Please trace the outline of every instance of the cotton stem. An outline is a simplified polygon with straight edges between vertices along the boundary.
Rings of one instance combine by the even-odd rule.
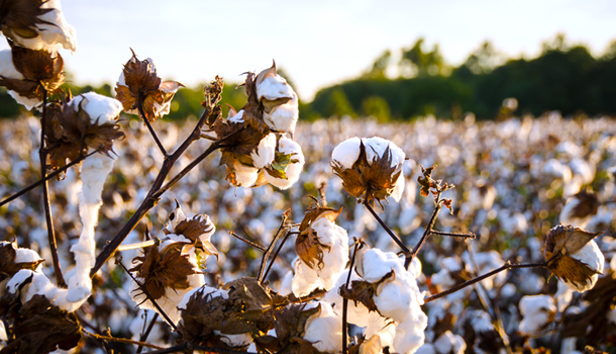
[[[57,248],[57,242],[54,227],[50,200],[49,195],[49,187],[47,177],[47,151],[45,147],[47,101],[48,91],[41,85],[43,92],[43,107],[41,121],[41,134],[40,141],[39,156],[42,179],[43,201],[48,237],[49,246],[51,251],[55,277],[58,286],[65,286],[65,281],[62,274]]]

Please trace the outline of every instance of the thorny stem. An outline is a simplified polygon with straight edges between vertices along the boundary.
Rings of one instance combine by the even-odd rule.
[[[243,242],[259,250],[264,253],[264,252],[268,251],[265,248],[245,238],[244,238],[233,231],[229,231],[229,234],[234,237]]]
[[[106,336],[93,333],[90,332],[82,328],[82,332],[96,339],[100,340],[118,342],[122,343],[133,344],[156,349],[162,349],[162,347],[155,345],[143,342],[133,340],[124,338],[119,338],[110,336]]]
[[[399,237],[395,235],[395,234],[388,226],[378,215],[372,207],[367,201],[367,199],[365,199],[363,203],[364,205],[378,222],[385,230],[399,247],[403,250],[404,254],[408,256],[409,255],[411,251],[410,250],[407,246],[403,244]]]
[[[151,295],[147,290],[145,286],[135,278],[131,272],[127,269],[121,261],[121,257],[118,257],[116,262],[129,276],[137,285],[141,291],[145,294],[148,299],[156,308],[163,317],[173,329],[174,331],[178,331],[176,325],[173,323],[165,312]]]
[[[153,128],[150,123],[144,112],[143,107],[143,96],[140,94],[138,98],[137,105],[138,110],[143,120],[151,134],[161,152],[165,158],[166,160],[169,156],[166,150],[162,144]]]
[[[480,281],[490,277],[504,270],[510,269],[521,268],[547,267],[550,260],[543,263],[525,264],[513,264],[508,261],[502,266],[492,271],[465,282],[457,285],[449,289],[444,291],[425,298],[423,303],[427,303],[448,295]]]
[[[291,234],[293,234],[292,232],[288,231],[287,232],[285,236],[273,256],[268,266],[268,267],[263,276],[263,280],[266,280],[269,273],[272,268],[274,263],[280,252],[282,248],[288,239]]]
[[[48,236],[49,246],[51,251],[54,268],[54,272],[58,286],[65,286],[65,282],[62,273],[57,250],[57,243],[55,234],[50,200],[49,195],[49,187],[47,179],[47,151],[45,147],[47,100],[48,91],[41,85],[43,92],[43,107],[41,121],[41,136],[40,141],[39,156],[42,179],[43,200]]]
[[[343,299],[343,307],[342,324],[343,322],[342,331],[342,350],[343,354],[347,354],[347,346],[348,340],[347,335],[348,319],[347,321],[348,304],[348,300],[345,296]],[[348,288],[353,270],[354,265],[357,251],[361,243],[360,239],[355,241],[354,250],[351,259],[350,266],[345,285],[345,290],[348,290]]]
[[[140,337],[139,341],[144,343],[151,332],[159,316],[159,314],[158,313],[154,313],[154,315],[147,328],[145,331]],[[136,352],[138,354],[142,353],[143,345],[140,344],[137,349]]]
[[[440,211],[442,207],[443,200],[437,199],[440,198],[440,192],[438,192],[436,205],[434,210],[423,234],[420,240],[411,253],[406,255],[405,260],[405,269],[408,270],[410,265],[425,242],[425,241],[431,232],[437,216]]]
[[[201,130],[207,119],[213,111],[214,103],[210,100],[203,114],[190,135],[184,141],[176,151],[165,159],[159,172],[146,197],[135,213],[113,239],[107,243],[101,252],[97,257],[95,265],[91,270],[90,274],[91,278],[115,252],[120,245],[127,236],[136,226],[141,219],[145,216],[147,212],[157,204],[159,197],[200,162],[220,147],[219,143],[212,143],[205,152],[201,155],[165,186],[161,188],[166,178],[169,174],[174,164],[193,142],[199,139]],[[206,100],[210,98],[206,97]]]
[[[52,173],[46,175],[46,177],[40,179],[36,182],[22,189],[18,192],[6,198],[0,202],[0,207],[14,200],[33,189],[37,187],[45,182],[50,180],[54,178],[62,173],[66,171],[71,167],[78,164],[84,160],[88,157],[98,152],[99,151],[94,151],[86,155],[81,155],[77,158],[61,168],[52,172]]]
[[[286,228],[286,224],[290,210],[288,210],[283,213],[283,218],[279,228],[274,237],[272,241],[263,255],[262,258],[257,279],[261,282],[263,282],[264,278],[265,265],[266,265],[268,260],[276,243],[281,235],[284,228]]]

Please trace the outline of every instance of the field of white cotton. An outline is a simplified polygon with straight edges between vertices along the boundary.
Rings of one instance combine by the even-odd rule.
[[[228,180],[219,152],[208,158],[165,194],[123,244],[143,242],[147,234],[162,240],[158,252],[179,252],[189,263],[188,271],[204,269],[204,274],[192,274],[191,286],[166,288],[171,297],[195,292],[194,288],[206,283],[210,290],[241,278],[259,276],[262,250],[230,235],[230,231],[265,249],[275,236],[284,216],[292,223],[300,223],[313,200],[307,196],[324,197],[321,206],[342,209],[337,217],[315,219],[309,227],[323,251],[320,261],[326,268],[310,267],[294,249],[294,234],[281,250],[268,273],[269,287],[283,295],[307,296],[316,289],[335,290],[346,281],[353,237],[362,239],[370,248],[357,257],[351,281],[364,281],[372,291],[371,300],[380,316],[376,316],[360,303],[349,302],[350,334],[373,344],[372,335],[379,335],[379,343],[393,353],[503,353],[543,347],[562,353],[582,353],[585,344],[603,350],[615,347],[616,315],[613,299],[616,295],[616,184],[613,168],[616,164],[616,121],[608,118],[565,119],[555,112],[538,118],[516,117],[501,121],[476,122],[471,115],[456,122],[426,117],[407,123],[380,124],[369,118],[353,120],[347,117],[298,122],[291,143],[299,146],[304,171],[292,173],[299,180],[291,186],[270,182],[254,188],[234,187]],[[433,196],[423,197],[418,179],[424,167],[437,166],[432,176],[456,185],[442,195],[452,199],[451,209],[442,209],[433,228],[444,234],[432,234],[407,272],[396,253],[402,251],[362,204],[344,190],[342,180],[333,174],[331,162],[335,146],[352,137],[385,137],[401,150],[401,186],[392,198],[375,198],[377,213],[407,246],[418,244],[434,208]],[[113,238],[138,207],[155,178],[163,157],[142,122],[123,114],[119,117],[127,138],[114,142],[112,157],[116,160],[103,188],[95,239],[97,251]],[[157,310],[152,305],[137,307],[146,297],[136,296],[134,282],[111,260],[93,280],[93,297],[75,312],[81,323],[92,331],[109,328],[113,336],[139,339]],[[501,267],[508,260],[514,263],[540,263],[548,260],[542,246],[551,229],[562,222],[598,236],[571,257],[591,266],[592,281],[574,286],[557,279],[568,276],[564,271],[539,268],[512,269],[430,302],[431,295]],[[0,197],[8,196],[41,177],[37,142],[41,129],[37,119],[26,115],[15,121],[0,121]],[[16,240],[19,247],[33,249],[44,259],[45,266],[22,272],[54,277],[40,192],[36,189],[0,208],[0,225],[4,241]],[[90,232],[92,225],[81,225],[79,215],[82,178],[78,169],[70,168],[63,180],[50,182],[61,264],[68,277],[83,266],[75,266],[71,250],[79,246],[81,232]],[[310,342],[321,352],[340,352],[342,303],[329,293],[301,309],[310,313],[302,339]],[[183,218],[193,218],[208,225],[196,245],[179,234],[174,212],[179,203]],[[173,146],[189,134],[191,127],[159,120],[155,128],[163,146]],[[174,341],[170,326],[160,316],[148,339],[151,344],[170,346]],[[253,351],[266,344],[252,342],[248,336],[230,331],[221,339]],[[177,172],[207,148],[210,142],[202,138],[178,161]],[[137,274],[135,257],[148,258],[138,249],[120,252],[124,266]],[[234,287],[202,297],[211,303],[240,291]],[[81,350],[87,352],[105,352],[89,338]],[[445,233],[476,233],[474,240],[446,236]],[[274,143],[268,158],[255,149],[253,160],[274,158]],[[135,345],[114,343],[109,346],[130,352]],[[208,257],[197,257],[192,246],[206,248]],[[179,322],[178,309],[171,309],[172,322]],[[357,158],[342,162],[349,169]],[[285,335],[276,328],[272,337]],[[0,321],[0,342],[5,327]],[[185,297],[182,306],[191,306]],[[382,153],[373,148],[371,155]]]

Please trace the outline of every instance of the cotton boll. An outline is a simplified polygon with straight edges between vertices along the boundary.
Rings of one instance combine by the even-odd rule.
[[[370,283],[376,283],[393,270],[397,273],[397,277],[407,273],[404,267],[403,262],[395,253],[389,252],[384,252],[379,249],[374,248],[358,254],[358,262],[357,273]]]
[[[273,161],[275,156],[276,146],[276,136],[274,133],[270,133],[262,139],[256,149],[250,153],[251,158],[252,156],[254,166],[257,168],[264,168],[270,165]]]
[[[297,95],[293,91],[291,100],[274,108],[270,113],[264,113],[263,119],[267,126],[274,131],[279,132],[284,132],[292,134],[294,133],[296,124],[299,116],[298,101]]]
[[[366,147],[366,152],[368,163],[372,162],[383,157],[387,148],[389,148],[392,160],[391,161],[391,166],[401,165],[405,160],[405,153],[396,145],[392,142],[388,140],[378,137],[368,138],[370,139],[363,138],[362,141]]]
[[[295,261],[295,275],[292,282],[293,293],[297,296],[303,296],[308,294],[319,287],[329,291],[333,287],[339,275],[344,269],[348,260],[348,234],[343,228],[326,218],[319,218],[310,225],[316,234],[320,243],[330,247],[323,250],[323,263],[312,268],[300,259]]]
[[[592,240],[576,253],[569,256],[582,262],[592,269],[602,275],[604,268],[605,259],[603,254],[594,240]],[[598,281],[599,274],[594,274],[587,282],[586,284],[577,285],[570,282],[562,281],[571,289],[578,292],[583,292],[592,289]]]
[[[244,123],[244,117],[243,119],[244,110],[240,110],[238,113],[233,116],[228,118],[228,122],[234,123],[236,124],[240,124]]]
[[[341,273],[340,273],[335,284],[324,296],[321,300],[330,303],[334,311],[338,316],[342,316],[343,304],[343,298],[338,293],[341,286],[345,285],[347,280],[349,269],[348,269]],[[365,327],[369,325],[371,317],[371,312],[360,302],[355,303],[355,301],[348,301],[347,306],[347,322],[361,327]],[[354,281],[362,280],[353,270],[352,272],[349,284]]]
[[[51,11],[37,17],[43,22],[37,24],[36,28],[39,35],[33,38],[23,38],[17,35],[15,39],[16,43],[27,48],[35,50],[45,50],[51,52],[63,48],[75,52],[77,48],[75,29],[66,22],[59,0],[50,0],[45,2],[41,6],[42,9],[50,9]]]
[[[235,179],[238,186],[247,187],[252,187],[256,182],[259,176],[259,169],[241,164],[238,162],[232,165],[235,172]]]
[[[283,77],[277,74],[268,74],[261,82],[257,83],[256,87],[257,91],[257,99],[260,100],[264,99],[269,100],[276,100],[282,98],[291,98],[295,93],[292,88]]]
[[[391,320],[385,318],[381,316],[376,312],[370,312],[364,321],[368,323],[365,329],[364,334],[366,338],[370,338],[374,335],[378,335],[381,340],[381,345],[384,347],[393,345],[393,341],[396,334],[396,324]]]
[[[413,316],[402,322],[397,325],[395,336],[393,340],[393,348],[396,353],[415,353],[416,350],[424,344],[425,335],[424,334],[427,324],[427,318],[425,315],[421,318],[413,318]]]
[[[328,303],[319,301],[318,304],[321,308],[320,312],[312,317],[307,322],[303,339],[311,342],[316,349],[322,352],[334,352],[339,349],[342,338],[342,319],[334,313],[332,308]]]
[[[520,312],[524,317],[520,323],[519,328],[520,332],[530,334],[535,333],[545,326],[553,317],[556,311],[556,307],[553,298],[547,295],[528,295],[530,296],[525,296],[521,299],[519,304]]]
[[[219,335],[221,341],[229,346],[234,347],[247,347],[253,342],[251,336],[247,334],[224,334],[217,330],[213,330],[214,334]]]
[[[455,335],[450,331],[446,331],[434,342],[434,346],[438,354],[463,354],[466,349],[466,344],[463,338],[459,335]]]
[[[332,153],[332,160],[340,164],[342,168],[347,169],[351,169],[353,165],[359,157],[360,151],[360,139],[357,137],[353,137],[337,145],[334,149]]]
[[[404,190],[405,184],[405,179],[403,175],[401,174],[394,185],[394,189],[391,193],[391,197],[397,202],[399,202],[402,196]]]
[[[104,124],[105,123],[115,123],[116,120],[123,108],[121,102],[115,99],[93,92],[88,92],[74,97],[70,102],[73,107],[77,107],[81,104],[82,100],[86,101],[84,109],[89,116],[92,123]]]
[[[278,142],[278,152],[282,153],[286,155],[291,155],[291,163],[288,164],[285,171],[287,179],[278,178],[270,175],[266,169],[265,171],[265,180],[269,183],[283,190],[289,188],[298,181],[304,166],[305,161],[301,146],[294,141],[286,137],[282,137]]]
[[[0,50],[0,76],[9,79],[24,80],[24,76],[16,69],[13,63],[11,50]],[[36,98],[30,98],[23,96],[19,95],[16,91],[10,90],[8,92],[11,97],[20,104],[24,105],[27,110],[30,110],[34,107],[41,105],[42,101]]]

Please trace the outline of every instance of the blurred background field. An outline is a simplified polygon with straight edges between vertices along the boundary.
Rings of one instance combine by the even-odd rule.
[[[411,246],[417,242],[432,211],[432,199],[420,196],[416,182],[420,166],[439,165],[432,176],[457,185],[444,196],[453,199],[454,214],[442,211],[436,226],[440,231],[475,232],[479,239],[466,242],[457,239],[432,236],[420,255],[424,274],[420,279],[420,289],[433,292],[444,289],[443,271],[458,282],[464,279],[463,269],[468,270],[468,246],[478,258],[487,260],[478,273],[499,267],[503,261],[541,262],[543,237],[549,229],[561,221],[561,212],[568,199],[582,191],[595,193],[596,212],[590,216],[586,229],[603,233],[597,240],[609,263],[616,248],[614,240],[616,201],[616,186],[612,167],[616,165],[616,121],[606,117],[565,119],[556,111],[537,117],[507,115],[496,121],[480,121],[470,114],[458,120],[439,120],[432,116],[421,117],[409,122],[380,123],[374,118],[331,118],[299,123],[294,137],[302,147],[307,162],[300,180],[289,191],[280,191],[268,185],[251,189],[231,187],[224,179],[224,168],[218,166],[219,155],[209,158],[170,191],[129,236],[125,243],[141,241],[147,228],[152,236],[162,237],[162,228],[177,198],[187,215],[205,213],[211,216],[218,229],[211,239],[220,252],[219,261],[211,257],[207,264],[208,284],[218,284],[242,276],[254,276],[259,266],[260,252],[228,235],[230,230],[261,245],[268,245],[279,226],[283,211],[291,207],[293,222],[300,222],[310,201],[308,195],[318,196],[318,189],[323,185],[329,207],[345,207],[337,221],[354,237],[363,237],[371,246],[398,252],[397,247],[366,210],[343,190],[339,178],[333,176],[329,164],[332,150],[338,142],[353,136],[380,136],[388,138],[401,147],[410,159],[405,164],[406,187],[402,200],[384,205],[383,218]],[[163,158],[141,122],[122,115],[122,125],[127,137],[114,145],[118,160],[103,192],[104,202],[96,231],[99,249],[117,233],[141,202],[154,178]],[[1,140],[0,149],[0,195],[7,196],[37,179],[39,175],[38,150],[39,123],[35,117],[22,116],[17,119],[0,121]],[[97,285],[101,289],[84,310],[83,316],[122,335],[130,335],[130,319],[137,316],[135,305],[127,294],[129,281],[126,275],[110,261]],[[517,327],[522,319],[516,305],[522,296],[532,294],[556,294],[557,279],[548,280],[548,270],[521,269],[513,271],[486,286],[490,300],[502,313],[506,329],[515,345]],[[3,240],[17,239],[21,247],[31,247],[51,264],[39,189],[34,190],[0,209],[0,229],[4,230]],[[63,269],[71,269],[70,245],[77,240],[80,230],[77,214],[77,170],[71,169],[64,180],[50,183]],[[431,317],[428,333],[434,335],[436,319],[449,312],[463,319],[475,310],[487,312],[474,292],[467,292],[429,304],[426,311]],[[270,278],[272,287],[284,291],[283,281],[295,256],[293,236],[274,265]],[[165,146],[172,147],[188,133],[191,120],[184,125],[158,121],[155,125]],[[593,320],[603,326],[588,335],[596,342],[614,346],[613,337],[607,336],[616,328],[606,315],[611,309],[609,300],[600,316]],[[464,336],[469,347],[480,340],[478,333],[471,339],[465,320],[460,319],[451,330]],[[207,147],[208,141],[202,140],[190,149],[177,168],[187,164]],[[588,303],[575,294],[572,304],[579,316],[585,316]],[[126,265],[139,251],[122,253]],[[450,269],[446,258],[455,260],[461,269]],[[551,335],[538,338],[538,343],[548,345]],[[556,332],[559,339],[567,325],[565,321]],[[611,279],[611,271],[608,265],[603,278]]]

